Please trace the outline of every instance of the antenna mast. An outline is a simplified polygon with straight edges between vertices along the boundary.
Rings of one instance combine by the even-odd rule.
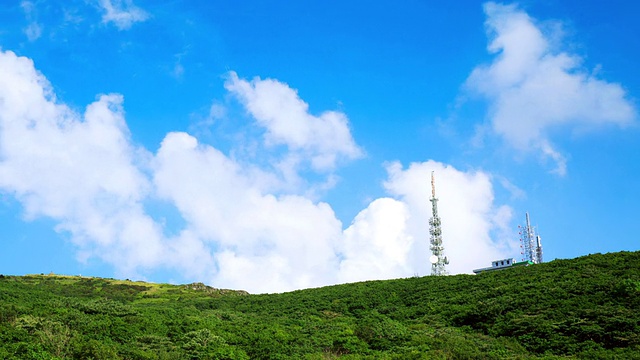
[[[439,276],[448,274],[444,266],[450,263],[444,255],[444,248],[442,244],[442,237],[441,222],[437,208],[437,200],[435,193],[435,180],[434,173],[432,170],[431,177],[432,196],[430,200],[432,204],[432,216],[429,220],[430,230],[430,249],[433,255],[429,258],[432,265],[431,271],[431,275]]]
[[[535,227],[531,226],[528,212],[526,212],[526,222],[525,226],[519,226],[519,230],[521,245],[522,252],[521,253],[523,256],[523,261],[531,261],[535,264],[543,263],[542,251],[541,238],[537,233]]]

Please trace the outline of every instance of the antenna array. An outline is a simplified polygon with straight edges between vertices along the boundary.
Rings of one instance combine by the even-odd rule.
[[[430,229],[430,249],[433,255],[429,258],[432,265],[431,271],[431,275],[439,276],[448,274],[444,266],[450,263],[444,255],[444,248],[442,244],[442,239],[441,220],[438,214],[437,203],[438,200],[435,194],[435,182],[434,171],[431,174],[431,180],[432,196],[430,200],[432,204],[432,216],[429,221]]]
[[[531,226],[528,211],[526,214],[526,224],[523,226],[518,225],[519,230],[521,245],[521,253],[523,256],[523,261],[531,261],[535,264],[543,263],[542,251],[541,238],[537,233],[535,227]]]

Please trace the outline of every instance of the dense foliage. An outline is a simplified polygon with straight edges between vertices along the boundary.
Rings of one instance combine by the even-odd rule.
[[[516,359],[541,358],[640,359],[640,252],[623,252],[613,254],[597,255],[481,274],[416,278],[348,284],[279,294],[259,295],[210,288],[200,284],[178,286],[95,278],[46,275],[17,277],[0,275],[0,359],[331,359],[335,358],[436,359]]]

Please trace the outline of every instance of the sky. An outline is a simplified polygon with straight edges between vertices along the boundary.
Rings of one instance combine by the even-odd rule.
[[[462,3],[410,0],[394,3],[378,1],[279,1],[24,0],[4,2],[0,9],[0,273],[16,275],[50,273],[177,283],[203,282],[214,287],[270,293],[359,281],[429,275],[430,175],[434,174],[449,274],[466,274],[502,258],[522,259],[518,231],[527,211],[542,240],[545,261],[609,252],[640,250],[640,239],[634,231],[640,211],[640,139],[638,98],[640,94],[640,5],[630,1],[529,0],[516,3],[468,1]]]

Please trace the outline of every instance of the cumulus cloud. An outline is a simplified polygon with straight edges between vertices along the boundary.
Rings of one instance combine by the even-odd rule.
[[[388,166],[389,178],[385,186],[392,198],[376,199],[358,214],[345,230],[328,203],[316,202],[298,195],[276,195],[269,193],[261,174],[251,171],[211,146],[198,143],[197,139],[185,133],[172,133],[166,137],[154,161],[154,182],[162,198],[173,203],[186,220],[188,230],[198,244],[198,248],[208,248],[213,255],[216,269],[210,281],[218,286],[239,287],[259,292],[287,290],[342,282],[403,277],[428,273],[428,219],[431,215],[428,197],[430,171],[437,171],[442,185],[438,189],[442,196],[441,213],[446,220],[444,227],[447,251],[452,261],[452,273],[470,272],[473,268],[485,266],[488,260],[512,254],[516,249],[504,230],[511,218],[511,208],[493,205],[493,192],[489,176],[481,172],[466,173],[433,161],[413,164],[405,170],[398,163]],[[505,237],[492,240],[493,231]]]
[[[469,273],[475,268],[484,267],[490,260],[507,256],[514,253],[517,248],[513,235],[507,228],[512,212],[507,205],[498,206],[494,204],[493,184],[489,175],[480,171],[460,171],[451,166],[433,161],[412,164],[405,170],[399,163],[393,163],[388,166],[389,179],[384,183],[387,191],[406,204],[411,215],[407,220],[407,232],[412,235],[415,244],[409,260],[413,269],[419,269],[421,274],[428,274],[429,264],[425,261],[430,253],[429,244],[428,219],[432,216],[430,200],[431,195],[430,176],[432,170],[436,177],[436,195],[439,199],[438,204],[438,212],[442,220],[443,242],[446,254],[450,261],[448,268],[451,273]]]
[[[30,60],[8,51],[0,53],[0,132],[0,192],[14,196],[23,205],[26,218],[48,217],[57,222],[57,230],[69,234],[81,260],[99,259],[113,266],[118,276],[137,277],[166,268],[191,281],[203,281],[214,286],[261,292],[275,292],[354,281],[429,274],[428,257],[429,175],[436,170],[444,230],[444,244],[452,273],[468,272],[512,251],[508,232],[503,232],[512,215],[509,207],[495,205],[490,175],[477,171],[462,171],[434,161],[410,164],[406,170],[399,162],[388,165],[387,197],[374,200],[345,227],[328,204],[305,196],[303,192],[274,191],[275,168],[238,160],[184,132],[168,133],[155,154],[132,144],[125,118],[122,95],[101,95],[80,115],[57,101],[51,86]],[[262,142],[280,144],[310,163],[317,157],[335,157],[315,169],[322,173],[332,170],[338,158],[352,159],[361,153],[351,135],[344,114],[312,116],[294,90],[276,80],[245,80],[233,77],[227,84],[231,93],[240,96],[249,113],[266,129]],[[152,215],[149,205],[159,201],[175,209],[185,224],[169,229]],[[276,93],[262,93],[264,85]]]
[[[329,205],[322,203],[315,203],[301,196],[291,195],[278,196],[263,192],[261,174],[242,167],[215,148],[197,143],[195,138],[185,133],[172,133],[165,138],[155,160],[154,180],[160,196],[174,204],[185,219],[191,232],[206,245],[214,249],[218,269],[215,283],[221,286],[240,287],[261,291],[298,288],[322,284],[332,277],[332,262],[335,256],[335,243],[340,236],[341,226]],[[238,272],[240,268],[248,271]]]
[[[351,225],[343,233],[342,253],[343,259],[340,264],[339,281],[346,282],[412,276],[412,264],[409,260],[409,253],[414,244],[414,238],[407,230],[407,223],[410,217],[408,206],[404,202],[390,198],[381,198],[375,200],[365,209],[358,214]]]
[[[125,30],[131,28],[132,25],[137,22],[143,22],[149,18],[149,14],[142,9],[133,4],[133,0],[99,0],[98,5],[103,12],[102,21],[104,23],[112,23],[120,30]]]
[[[24,205],[26,218],[46,216],[59,221],[58,229],[71,232],[74,241],[87,256],[98,253],[125,271],[130,271],[137,266],[155,266],[162,260],[158,255],[159,229],[144,212],[140,204],[148,189],[148,182],[134,162],[136,149],[131,146],[122,108],[122,97],[118,95],[104,95],[88,106],[84,115],[76,114],[64,105],[58,104],[47,80],[35,70],[32,62],[11,52],[1,52],[0,67],[4,70],[0,75],[0,188],[13,194]]]
[[[276,80],[255,78],[250,81],[239,78],[236,73],[231,72],[225,85],[226,89],[236,96],[241,101],[248,111],[266,131],[265,140],[268,145],[285,145],[293,153],[300,153],[309,159],[314,170],[330,170],[335,168],[338,158],[353,159],[362,156],[362,150],[355,144],[348,126],[348,121],[344,113],[333,111],[326,111],[316,117],[308,112],[308,104],[301,100],[296,91],[287,85]]]
[[[483,6],[487,19],[485,24],[489,39],[488,51],[496,56],[491,64],[478,66],[467,79],[468,88],[489,100],[490,110],[489,117],[493,131],[504,138],[508,144],[520,150],[536,149],[543,155],[552,159],[557,165],[556,172],[562,175],[566,172],[566,160],[560,151],[556,150],[549,138],[549,131],[560,126],[591,127],[607,124],[622,126],[630,124],[636,118],[636,111],[621,85],[605,81],[581,68],[582,60],[579,56],[557,50],[537,22],[515,5],[505,5],[489,2]]]

